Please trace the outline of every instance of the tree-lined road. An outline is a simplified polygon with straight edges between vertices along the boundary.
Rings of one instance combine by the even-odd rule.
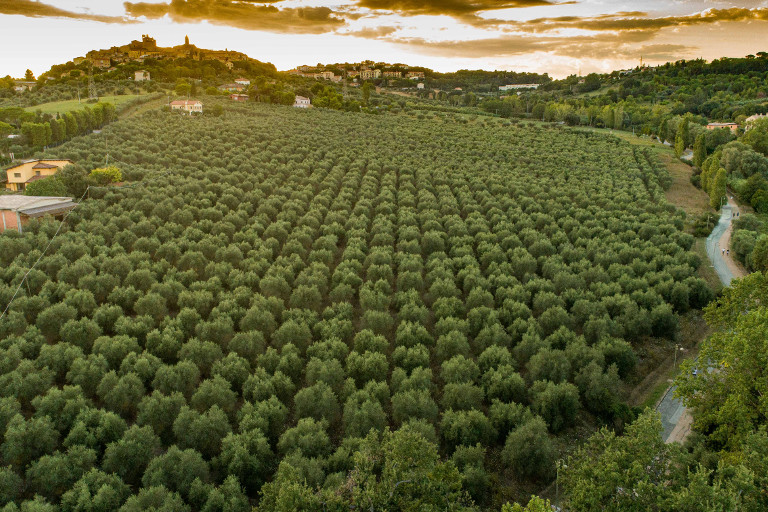
[[[723,255],[722,249],[728,249],[730,230],[734,212],[739,209],[730,199],[728,204],[723,206],[719,221],[706,241],[707,255],[723,285],[728,287],[733,279],[742,276],[729,256]],[[686,437],[691,425],[692,418],[680,399],[674,396],[675,386],[671,386],[655,409],[660,413],[663,428],[662,437],[665,442],[681,441]]]
[[[722,249],[726,249],[726,247],[721,247],[720,242],[730,227],[735,209],[733,205],[729,202],[729,204],[723,206],[721,216],[718,223],[713,230],[706,241],[707,254],[717,274],[724,286],[729,286],[734,276],[725,258],[722,253]]]

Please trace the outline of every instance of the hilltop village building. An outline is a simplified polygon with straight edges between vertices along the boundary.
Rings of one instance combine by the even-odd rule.
[[[376,79],[381,78],[382,74],[381,70],[377,69],[365,69],[360,72],[360,76],[363,80],[372,79]]]
[[[199,49],[186,38],[184,44],[168,48],[157,46],[156,40],[148,35],[143,35],[141,41],[134,40],[130,44],[112,47],[108,49],[94,50],[87,53],[85,58],[95,66],[104,69],[109,68],[113,63],[142,62],[148,58],[160,60],[165,59],[190,58],[196,60],[217,60],[223,63],[231,70],[234,62],[252,60],[245,54],[240,52],[225,50],[213,50]]]
[[[29,183],[51,176],[67,165],[74,163],[70,160],[28,160],[7,169],[7,181],[5,187],[8,190],[18,192],[24,191]]]

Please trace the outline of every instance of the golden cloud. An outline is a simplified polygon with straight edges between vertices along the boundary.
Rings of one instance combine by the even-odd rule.
[[[751,9],[735,7],[724,9],[709,9],[700,13],[681,16],[648,17],[648,13],[635,11],[587,17],[569,16],[561,17],[539,18],[523,22],[492,19],[485,19],[474,15],[465,17],[464,21],[472,25],[485,28],[498,28],[510,31],[522,32],[543,33],[566,29],[579,29],[593,31],[658,31],[664,28],[714,24],[723,22],[768,21],[768,8],[755,8]]]
[[[390,39],[391,43],[407,46],[412,50],[430,55],[440,56],[449,54],[455,57],[467,58],[512,57],[539,52],[554,54],[562,57],[605,59],[634,59],[642,56],[656,60],[674,60],[679,58],[682,53],[697,50],[693,46],[666,44],[644,44],[655,36],[649,33],[637,32],[630,34],[602,34],[566,37],[548,36],[505,35],[500,37],[461,41],[431,41],[420,38],[404,38]]]
[[[186,23],[207,21],[211,23],[245,29],[284,33],[301,33],[316,34],[330,32],[344,25],[346,21],[339,17],[328,7],[285,8],[280,9],[272,5],[255,4],[251,1],[235,0],[172,0],[168,3],[125,2],[124,6],[128,15],[134,17],[159,18],[168,15],[173,21]]]
[[[407,15],[462,15],[493,10],[551,5],[554,3],[547,0],[358,0],[357,5],[369,9],[391,11]]]
[[[78,19],[108,23],[135,23],[135,21],[124,17],[100,15],[87,13],[81,13],[70,11],[36,1],[28,0],[2,0],[0,3],[0,14],[13,15],[20,15],[28,17],[52,17]]]
[[[345,32],[339,32],[340,35],[344,35],[364,38],[369,39],[380,39],[389,36],[397,31],[398,27],[388,26],[379,26],[381,27],[363,28],[358,30]]]

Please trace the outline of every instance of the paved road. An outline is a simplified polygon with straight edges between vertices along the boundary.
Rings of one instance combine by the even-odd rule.
[[[724,205],[722,209],[722,213],[718,223],[706,241],[707,254],[719,277],[724,286],[729,286],[734,277],[722,255],[722,251],[719,247],[719,242],[721,238],[727,230],[731,222],[733,209],[731,205]]]
[[[662,427],[663,427],[662,438],[666,443],[669,439],[671,434],[678,422],[685,412],[685,408],[683,404],[679,399],[674,397],[674,392],[677,386],[672,386],[667,391],[663,399],[655,409],[661,414]]]
[[[724,286],[729,286],[734,277],[722,255],[719,243],[731,223],[733,210],[731,205],[725,205],[722,209],[721,216],[718,223],[706,241],[707,256]],[[665,442],[670,442],[670,436],[680,420],[686,412],[685,407],[680,399],[674,397],[675,386],[671,386],[656,409],[661,415],[663,430],[662,437]]]

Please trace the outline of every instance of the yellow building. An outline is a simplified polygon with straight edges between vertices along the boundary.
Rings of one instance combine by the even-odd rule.
[[[65,166],[74,163],[70,160],[30,160],[6,169],[7,177],[6,189],[13,191],[21,191],[25,190],[27,184],[36,180],[53,175],[59,170]]]

